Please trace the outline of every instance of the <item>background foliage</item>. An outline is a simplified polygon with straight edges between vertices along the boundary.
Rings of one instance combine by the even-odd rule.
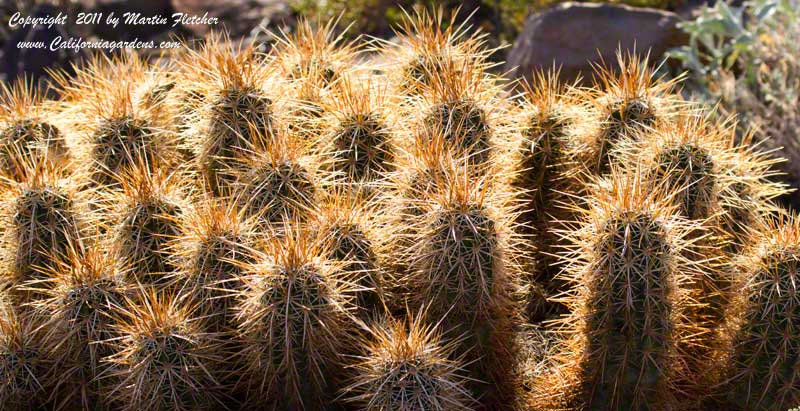
[[[787,174],[784,179],[796,188],[800,182],[800,91],[800,25],[800,0],[751,0],[737,7],[721,2],[701,10],[696,19],[683,23],[681,28],[691,36],[689,44],[672,52],[671,56],[681,60],[689,75],[687,88],[694,98],[718,105],[722,115],[736,113],[744,126],[741,130],[755,132],[757,139],[765,149],[773,150],[789,160],[781,165],[782,171]],[[800,197],[796,192],[792,197],[792,204],[800,204]]]

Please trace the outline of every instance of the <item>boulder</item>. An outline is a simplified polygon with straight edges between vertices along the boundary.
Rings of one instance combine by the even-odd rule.
[[[687,43],[688,37],[676,27],[680,19],[675,13],[647,8],[638,8],[622,5],[579,3],[564,3],[528,17],[521,34],[516,40],[509,54],[506,69],[511,77],[530,77],[533,70],[561,67],[562,79],[570,81],[582,76],[585,80],[590,79],[592,71],[591,63],[603,60],[608,63],[615,62],[615,53],[619,48],[644,54],[650,51],[651,61],[660,61],[668,49]]]

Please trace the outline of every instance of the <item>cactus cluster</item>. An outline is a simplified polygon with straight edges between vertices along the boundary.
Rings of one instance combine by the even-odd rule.
[[[616,66],[598,65],[593,86],[561,83],[557,71],[536,73],[528,84],[497,76],[485,36],[437,12],[419,11],[406,16],[393,41],[346,42],[333,23],[300,22],[294,31],[272,34],[273,45],[240,44],[213,33],[201,44],[152,62],[132,54],[94,58],[66,73],[55,73],[51,101],[25,81],[0,88],[0,406],[4,410],[397,410],[402,411],[577,410],[786,410],[800,402],[798,266],[800,243],[799,220],[772,202],[787,189],[770,181],[772,161],[738,132],[734,119],[721,120],[676,92],[681,79],[658,78],[648,58],[620,53]]]

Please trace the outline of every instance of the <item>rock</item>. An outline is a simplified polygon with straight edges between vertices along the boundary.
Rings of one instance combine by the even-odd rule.
[[[667,50],[687,43],[688,37],[676,27],[680,19],[675,13],[645,8],[637,8],[621,5],[578,3],[564,3],[529,17],[509,54],[506,69],[511,77],[525,77],[529,79],[534,70],[561,66],[562,79],[572,81],[582,74],[584,79],[589,79],[592,73],[591,62],[598,62],[602,59],[609,63],[615,61],[615,53],[620,48],[645,54],[649,49],[652,61],[659,62]]]
[[[175,11],[190,16],[202,17],[206,13],[211,17],[219,17],[219,24],[215,26],[205,25],[188,25],[184,27],[197,35],[204,35],[210,30],[220,31],[225,30],[229,32],[232,38],[243,37],[250,35],[252,31],[262,25],[268,25],[279,19],[287,17],[292,13],[286,1],[280,0],[237,0],[222,2],[215,0],[172,0],[172,6]]]

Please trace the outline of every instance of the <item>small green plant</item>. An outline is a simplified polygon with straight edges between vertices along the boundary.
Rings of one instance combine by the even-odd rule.
[[[745,78],[751,82],[755,80],[760,59],[757,45],[776,22],[773,17],[775,13],[794,14],[791,10],[792,0],[755,0],[746,2],[740,7],[731,6],[725,1],[716,2],[714,6],[702,9],[696,19],[680,23],[679,27],[689,35],[689,44],[672,51],[671,56],[681,61],[690,72],[691,79],[706,87],[716,78],[724,72],[736,69],[743,70]]]
[[[800,162],[796,161],[799,150],[800,113],[796,108],[800,99],[800,43],[795,39],[800,38],[800,25],[796,24],[800,14],[800,3],[796,0],[754,0],[746,2],[740,7],[733,8],[720,1],[714,8],[706,8],[696,20],[684,23],[682,27],[692,39],[689,45],[674,51],[673,56],[681,60],[690,74],[689,90],[701,99],[717,105],[722,117],[737,113],[742,126],[739,132],[753,130],[757,146],[775,159],[783,156],[791,160],[777,165],[784,175],[771,178],[784,181],[796,187],[800,184]],[[800,193],[794,192],[790,198],[793,204],[800,204]],[[748,136],[742,132],[741,138]]]

